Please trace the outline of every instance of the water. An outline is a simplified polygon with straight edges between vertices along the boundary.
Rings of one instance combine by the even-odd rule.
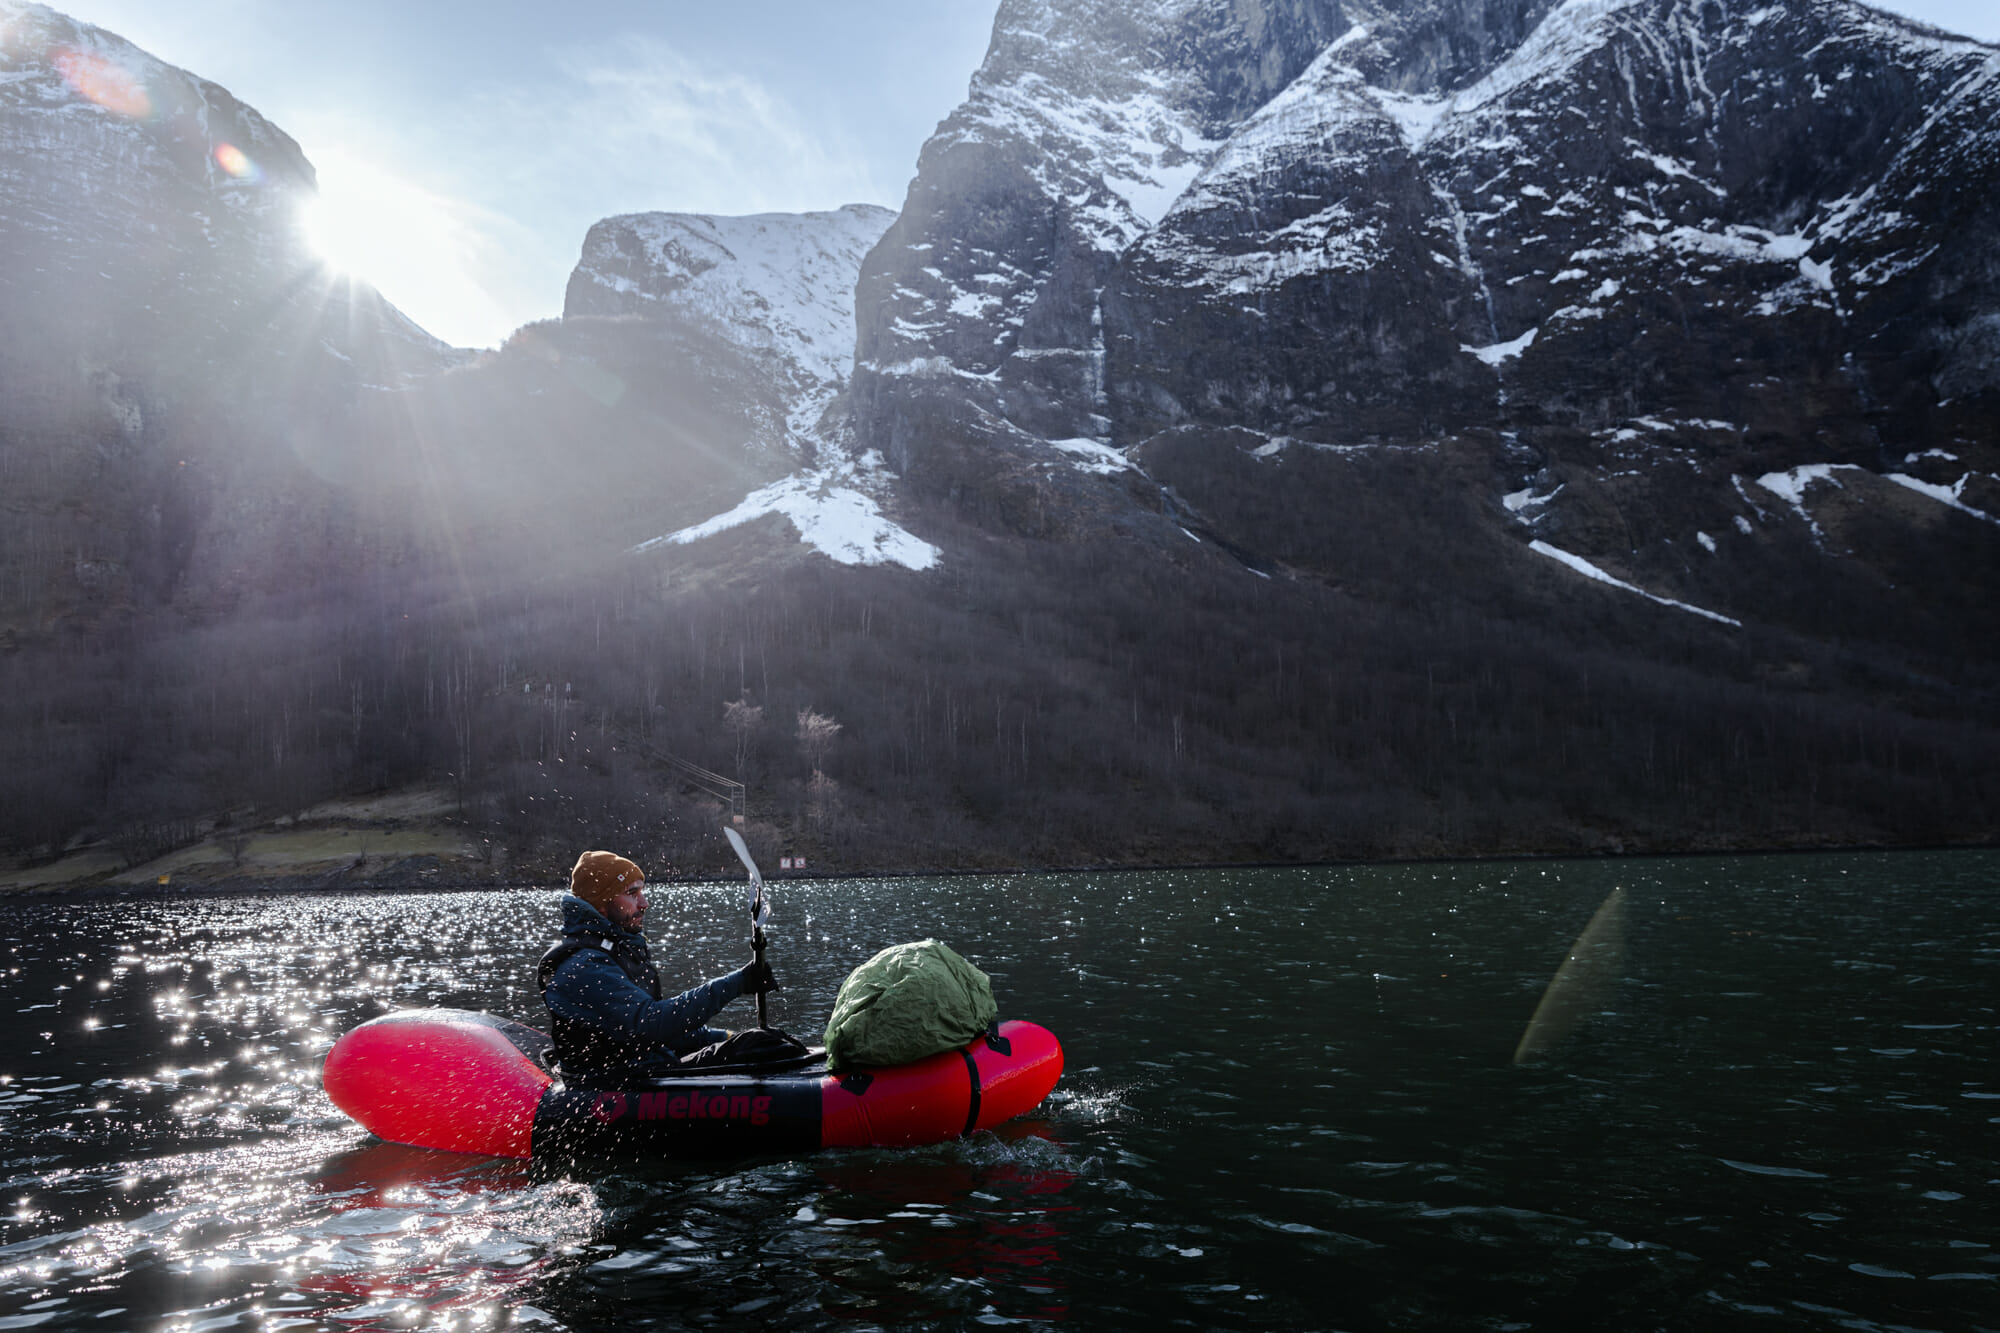
[[[1069,1072],[1040,1114],[960,1144],[729,1164],[639,1163],[572,1172],[374,1143],[332,1109],[317,1085],[318,1059],[355,1022],[405,1005],[446,1004],[538,1020],[529,974],[556,916],[554,893],[17,900],[1,906],[0,1330],[568,1329],[938,1326],[1068,1321],[1094,1328],[1961,1328],[2000,1324],[1999,855],[1976,851],[777,884],[775,1022],[815,1032],[848,968],[886,944],[937,934],[990,970],[1005,1015],[1042,1021],[1065,1040]],[[1578,930],[1617,885],[1625,888],[1622,961],[1589,1020],[1536,1065],[1509,1064],[1528,1018]],[[666,975],[711,975],[742,961],[737,889],[662,891],[650,916]]]

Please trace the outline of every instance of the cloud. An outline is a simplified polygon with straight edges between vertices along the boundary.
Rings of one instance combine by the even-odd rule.
[[[507,169],[531,189],[557,188],[585,205],[593,220],[610,212],[660,210],[731,213],[829,208],[882,195],[859,148],[826,126],[812,126],[786,98],[745,74],[706,70],[661,41],[630,36],[602,48],[572,54],[559,63],[556,86],[517,90],[500,105],[486,104],[480,118],[517,126],[504,139],[518,151]]]
[[[414,114],[360,102],[301,111],[298,137],[309,156],[326,163],[327,194],[339,190],[387,229],[408,227],[401,247],[377,238],[367,270],[384,294],[436,333],[460,344],[495,344],[521,323],[559,313],[566,283],[590,224],[616,213],[655,211],[739,213],[833,208],[851,201],[883,201],[863,154],[842,132],[811,123],[787,98],[742,73],[703,67],[665,44],[648,38],[627,38],[562,55],[535,81],[467,90]],[[391,221],[389,203],[420,192],[431,208],[426,216],[450,230],[449,245],[425,228]],[[393,177],[406,189],[392,192],[369,174]]]
[[[457,225],[456,254],[420,295],[417,282],[384,272],[378,283],[386,295],[452,342],[495,343],[520,324],[559,313],[566,283],[590,224],[617,213],[660,211],[739,213],[828,209],[850,202],[883,202],[889,194],[872,179],[865,154],[843,132],[811,123],[788,99],[745,74],[704,68],[663,43],[644,37],[567,53],[539,81],[470,92],[423,115],[386,122],[362,107],[343,107],[309,119],[300,140],[309,154],[371,159],[425,189]],[[435,291],[446,281],[475,284],[483,293]],[[452,314],[425,316],[441,299]]]

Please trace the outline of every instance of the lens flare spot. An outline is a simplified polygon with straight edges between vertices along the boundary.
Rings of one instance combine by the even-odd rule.
[[[214,149],[214,157],[217,164],[232,177],[251,183],[261,181],[263,172],[254,160],[235,146],[227,142],[219,142]]]
[[[51,54],[53,63],[71,90],[115,114],[141,120],[151,114],[152,107],[150,98],[141,82],[125,67],[101,56],[62,47]]]

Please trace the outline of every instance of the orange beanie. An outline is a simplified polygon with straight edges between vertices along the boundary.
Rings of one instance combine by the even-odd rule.
[[[608,851],[594,850],[582,854],[571,871],[570,892],[588,903],[599,911],[604,912],[613,898],[644,883],[644,873],[634,862]]]

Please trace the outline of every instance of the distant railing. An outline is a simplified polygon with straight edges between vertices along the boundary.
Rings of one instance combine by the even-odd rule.
[[[716,773],[669,752],[641,743],[631,747],[638,753],[649,760],[666,765],[679,773],[692,784],[727,803],[732,823],[741,824],[745,813],[747,789],[743,783]]]

